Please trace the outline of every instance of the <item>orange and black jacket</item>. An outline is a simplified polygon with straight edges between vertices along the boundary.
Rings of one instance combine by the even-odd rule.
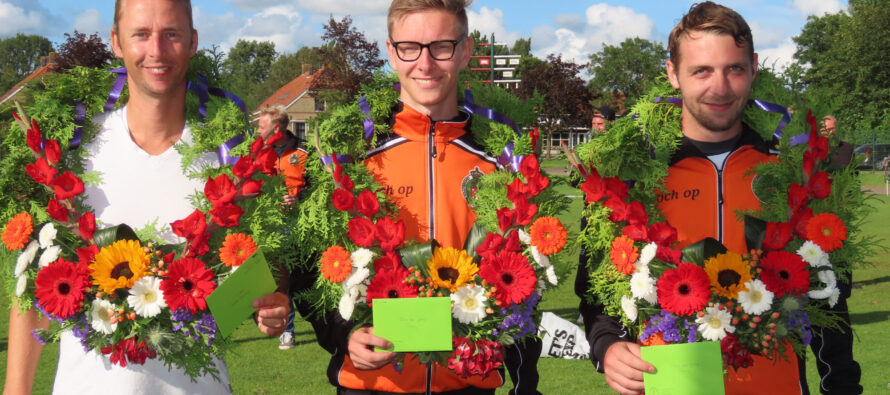
[[[774,143],[764,141],[756,131],[745,126],[735,145],[726,156],[721,171],[688,138],[683,137],[678,149],[672,157],[664,193],[658,195],[658,207],[671,225],[678,229],[678,246],[681,248],[707,237],[718,239],[731,250],[740,253],[746,252],[743,222],[736,213],[740,211],[759,208],[760,202],[754,192],[753,183],[754,175],[749,172],[758,164],[775,160]],[[602,305],[586,295],[589,288],[589,275],[587,267],[587,256],[582,253],[575,285],[575,292],[581,299],[580,307],[591,346],[591,360],[602,373],[602,361],[608,347],[620,340],[629,340],[626,332],[616,320],[604,313]]]
[[[306,162],[308,155],[304,148],[300,147],[296,138],[291,138],[289,142],[278,151],[278,169],[280,174],[284,177],[284,181],[289,195],[298,195],[303,189],[306,183],[305,180]]]
[[[469,125],[471,116],[461,111],[455,119],[447,121],[433,121],[426,115],[401,102],[394,108],[391,123],[392,133],[378,137],[377,146],[368,152],[364,163],[392,200],[399,208],[399,219],[406,223],[406,238],[424,241],[435,239],[440,245],[460,248],[476,219],[467,199],[479,177],[498,168],[496,159],[485,154],[483,148],[473,140]],[[338,387],[394,393],[493,394],[495,389],[504,383],[504,370],[492,371],[487,377],[472,376],[464,380],[444,366],[434,364],[430,367],[419,364],[412,354],[406,355],[401,373],[391,364],[375,370],[360,370],[355,368],[348,355],[347,345],[353,324],[342,319],[338,313],[330,313],[324,323],[313,323],[320,345],[333,354],[328,369],[330,383]],[[512,347],[504,349],[506,366],[513,378],[515,394],[536,394],[537,378],[536,363],[540,350]]]

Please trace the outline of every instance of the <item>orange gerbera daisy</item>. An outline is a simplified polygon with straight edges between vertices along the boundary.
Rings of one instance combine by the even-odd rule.
[[[539,252],[545,255],[549,255],[557,253],[565,246],[567,238],[567,233],[560,221],[552,217],[541,217],[534,222],[530,228],[530,232],[531,244],[537,248]]]
[[[29,237],[33,231],[33,219],[31,215],[27,213],[19,213],[12,218],[6,225],[5,228],[0,236],[7,249],[12,250],[17,250],[23,248],[29,240]]]
[[[815,243],[826,252],[830,252],[838,248],[842,247],[844,239],[846,241],[847,230],[843,222],[836,215],[829,213],[821,213],[811,218],[806,227],[807,237]]]
[[[618,271],[627,275],[631,275],[635,269],[634,264],[639,256],[637,248],[633,247],[634,241],[626,236],[622,235],[615,238],[611,244],[610,259]]]
[[[256,251],[258,247],[250,236],[242,233],[235,233],[227,235],[219,251],[219,255],[221,260],[227,267],[238,266],[242,264]]]
[[[344,281],[352,271],[352,262],[350,258],[350,253],[340,246],[330,246],[323,254],[321,261],[321,270],[322,276],[332,282],[337,283]]]

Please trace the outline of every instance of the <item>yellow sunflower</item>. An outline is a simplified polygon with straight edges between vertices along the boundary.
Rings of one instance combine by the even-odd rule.
[[[744,284],[752,280],[752,276],[750,270],[745,262],[740,255],[732,252],[727,252],[708,259],[705,263],[705,270],[708,275],[712,287],[717,295],[733,299],[737,298],[740,291],[747,290]]]
[[[472,281],[478,271],[478,266],[474,263],[472,258],[463,250],[448,247],[446,248],[437,248],[433,253],[432,259],[427,262],[431,279],[435,287],[440,288],[446,288],[453,292],[468,282]]]
[[[118,289],[128,289],[140,278],[145,275],[150,263],[148,254],[144,252],[143,248],[138,241],[128,240],[120,240],[101,249],[95,256],[94,260],[89,267],[91,271],[92,281],[102,292],[112,293]]]

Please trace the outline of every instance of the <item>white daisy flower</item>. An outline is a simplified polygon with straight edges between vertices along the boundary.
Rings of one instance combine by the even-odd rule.
[[[41,268],[45,267],[49,264],[57,260],[61,251],[61,247],[56,245],[52,245],[45,249],[41,255],[38,262],[39,267]]]
[[[39,244],[41,248],[45,249],[51,246],[57,235],[57,231],[54,226],[53,222],[47,222],[41,229],[38,235]]]
[[[634,322],[637,320],[638,312],[636,304],[633,298],[629,297],[626,295],[622,295],[621,300],[621,306],[624,313],[628,318],[630,320]]]
[[[16,283],[15,294],[15,296],[19,297],[23,294],[26,289],[27,285],[27,276],[19,276]]]
[[[821,267],[823,266],[830,267],[831,265],[829,261],[829,255],[821,249],[821,247],[811,241],[807,240],[797,251],[797,254],[812,267]]]
[[[714,307],[707,307],[705,311],[705,315],[696,319],[696,323],[699,323],[698,330],[704,339],[714,341],[722,340],[728,333],[734,333],[735,328],[731,323],[732,315],[726,311]]]
[[[350,257],[353,263],[353,266],[357,268],[364,268],[370,263],[374,256],[373,252],[368,249],[364,248],[360,248],[352,253]]]
[[[370,275],[370,270],[366,267],[359,267],[352,271],[344,282],[343,284],[344,290],[351,289],[365,281]]]
[[[522,229],[518,229],[518,235],[519,239],[523,244],[528,245],[531,243],[531,239],[529,234]]]
[[[555,286],[558,285],[558,280],[557,275],[556,275],[554,266],[551,265],[546,268],[545,273],[547,280],[550,284]]]
[[[161,279],[153,276],[146,276],[137,280],[130,289],[127,299],[128,304],[133,308],[137,315],[148,318],[153,317],[160,313],[162,309],[167,307],[160,287]]]
[[[346,320],[350,319],[355,307],[356,299],[358,291],[355,287],[350,291],[344,292],[339,302],[338,310],[342,318]]]
[[[657,301],[656,285],[654,280],[649,276],[648,269],[644,272],[637,272],[632,275],[630,281],[630,289],[634,298],[648,301],[650,303],[655,304]]]
[[[774,293],[766,289],[765,285],[762,281],[755,279],[744,284],[748,291],[740,291],[738,295],[738,300],[746,314],[756,315],[761,314],[769,309],[774,299]]]
[[[456,289],[458,290],[450,295],[453,302],[453,307],[452,311],[454,318],[465,324],[473,324],[482,320],[486,316],[485,307],[485,300],[487,299],[484,294],[485,290],[482,286],[463,286]]]
[[[548,256],[540,253],[536,246],[531,246],[530,251],[533,259],[537,263],[542,267],[546,268],[552,266]]]
[[[638,263],[642,266],[648,267],[648,264],[655,258],[657,250],[657,246],[654,242],[650,242],[645,246],[642,249],[639,256]]]
[[[96,298],[98,299],[93,300],[91,311],[91,325],[94,330],[104,334],[112,334],[116,329],[117,325],[116,323],[112,324],[110,321],[110,316],[115,310],[114,306],[106,300]]]
[[[40,244],[36,241],[31,241],[17,258],[17,262],[15,268],[15,274],[14,272],[16,278],[20,277],[27,269],[32,262],[37,252]]]

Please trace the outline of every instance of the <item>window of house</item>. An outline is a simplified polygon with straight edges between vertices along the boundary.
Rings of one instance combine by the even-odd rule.
[[[316,100],[315,103],[315,111],[317,112],[321,112],[325,111],[326,107],[326,102]]]
[[[297,138],[304,140],[306,140],[306,125],[305,121],[292,121],[290,125],[290,129]]]

